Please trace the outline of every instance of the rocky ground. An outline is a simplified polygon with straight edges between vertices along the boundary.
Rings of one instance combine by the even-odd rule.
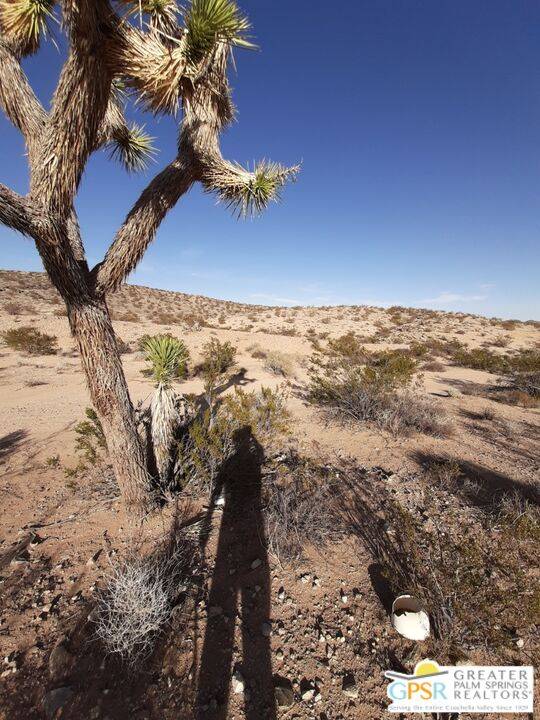
[[[366,426],[330,424],[303,396],[312,344],[353,331],[371,348],[405,348],[415,342],[458,340],[470,348],[487,347],[498,353],[540,347],[540,325],[454,314],[398,308],[273,308],[238,304],[125,285],[110,301],[117,332],[129,351],[122,357],[134,401],[147,401],[152,391],[136,341],[145,333],[170,332],[183,338],[195,362],[212,334],[238,347],[238,371],[233,382],[247,390],[287,384],[293,432],[283,449],[293,449],[338,473],[338,508],[346,522],[327,543],[308,547],[299,563],[282,562],[261,543],[261,518],[265,511],[260,491],[271,469],[267,462],[244,466],[223,507],[207,507],[207,498],[195,497],[181,505],[181,521],[189,525],[193,556],[200,557],[197,573],[154,652],[135,673],[105,654],[95,636],[92,615],[95,599],[115,559],[133,541],[110,472],[103,466],[77,473],[74,426],[82,419],[89,400],[62,304],[41,274],[0,272],[0,330],[29,325],[58,338],[58,354],[34,357],[0,347],[0,489],[3,499],[0,517],[0,643],[1,647],[0,718],[219,718],[376,719],[387,714],[385,669],[411,671],[420,658],[494,664],[535,664],[539,636],[528,611],[537,581],[537,535],[525,535],[515,558],[512,544],[523,525],[507,527],[499,514],[489,516],[485,499],[502,491],[537,505],[540,458],[538,408],[508,404],[489,392],[497,378],[487,372],[456,366],[441,356],[423,370],[422,394],[441,404],[454,422],[453,435],[442,439],[417,434],[400,439]],[[429,607],[435,631],[428,641],[416,644],[397,635],[389,620],[389,606],[397,587],[404,591],[407,566],[417,561],[407,533],[408,522],[418,525],[419,546],[443,537],[448,547],[478,544],[493,556],[481,572],[504,574],[498,563],[509,562],[514,580],[504,580],[507,591],[516,595],[515,578],[520,577],[514,623],[504,625],[504,642],[485,623],[482,606],[461,632],[437,620],[438,607]],[[432,473],[441,463],[460,466],[460,484],[440,482]],[[170,506],[149,523],[156,537],[169,525]],[[180,392],[201,392],[201,379],[192,376],[177,386]],[[282,371],[277,375],[261,354],[278,353]],[[469,596],[480,595],[484,583],[477,578],[463,591]],[[440,563],[453,573],[460,563],[443,552]],[[388,580],[388,567],[396,567],[396,576]]]

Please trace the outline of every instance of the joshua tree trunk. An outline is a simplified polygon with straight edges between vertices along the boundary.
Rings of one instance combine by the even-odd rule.
[[[69,319],[72,332],[77,342],[92,401],[103,427],[111,460],[128,512],[138,515],[148,506],[150,498],[150,483],[142,441],[137,430],[134,411],[128,390],[108,309],[104,301],[95,300],[86,304],[68,306]]]

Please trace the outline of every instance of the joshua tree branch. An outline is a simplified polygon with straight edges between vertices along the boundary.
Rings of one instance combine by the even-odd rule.
[[[62,70],[59,82],[54,95],[51,112],[44,129],[42,146],[38,162],[34,163],[30,194],[61,220],[66,219],[69,214],[76,191],[89,156],[96,147],[97,138],[107,110],[111,89],[111,75],[105,60],[107,39],[112,31],[111,24],[113,16],[106,0],[81,0],[69,19],[71,45],[68,58]]]
[[[26,198],[16,193],[4,185],[0,184],[0,222],[10,228],[28,236],[33,236],[36,230],[35,222],[33,217],[32,208],[29,204]]]
[[[8,118],[23,134],[31,156],[35,151],[38,143],[47,117],[46,113],[33,91],[21,66],[19,61],[0,37],[0,106]]]
[[[100,294],[105,294],[116,290],[130,273],[134,270],[152,241],[160,224],[168,212],[189,189],[196,179],[192,168],[178,157],[153,179],[142,193],[117,234],[102,263],[96,266],[93,270],[96,291]]]

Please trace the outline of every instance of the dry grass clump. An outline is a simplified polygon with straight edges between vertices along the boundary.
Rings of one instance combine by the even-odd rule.
[[[295,456],[276,466],[265,478],[263,485],[263,499],[265,503],[265,512],[266,536],[269,548],[280,562],[295,562],[302,559],[306,546],[321,547],[331,540],[335,540],[341,533],[341,526],[335,505],[335,485],[338,481],[338,475],[329,468],[319,466],[307,459]]]
[[[15,316],[24,314],[28,314],[32,315],[36,314],[35,310],[28,306],[26,306],[16,302],[8,302],[3,305],[4,310],[7,314]]]
[[[9,348],[32,355],[51,355],[57,353],[57,337],[45,334],[30,326],[23,326],[18,328],[12,328],[5,331],[1,334],[2,340]]]
[[[160,546],[149,557],[139,557],[134,551],[127,559],[111,562],[111,570],[104,589],[98,597],[97,614],[95,622],[95,635],[102,643],[106,651],[117,656],[132,670],[138,669],[140,665],[153,651],[157,638],[169,622],[173,608],[183,596],[190,584],[197,557],[195,545],[187,534],[176,531],[174,541],[168,540]]]
[[[424,370],[434,372],[443,372],[447,369],[444,364],[435,360],[431,360],[433,361],[428,361],[422,364],[421,369]]]
[[[272,374],[284,377],[290,377],[294,372],[294,363],[292,358],[290,355],[277,351],[271,351],[265,356],[264,368]]]
[[[417,363],[409,354],[398,351],[388,351],[369,353],[363,348],[353,334],[349,333],[328,343],[327,348],[315,352],[311,359],[310,382],[308,389],[308,399],[313,403],[321,406],[332,415],[342,419],[360,422],[373,422],[380,428],[397,435],[403,435],[415,431],[443,437],[449,434],[451,427],[446,416],[439,406],[432,401],[419,396],[414,390],[413,380],[417,371]]]
[[[267,357],[267,353],[259,344],[255,343],[247,347],[247,350],[250,354],[252,358],[259,359],[264,359]]]

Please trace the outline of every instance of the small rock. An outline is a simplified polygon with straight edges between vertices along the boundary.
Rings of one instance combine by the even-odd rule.
[[[102,552],[102,549],[100,548],[93,554],[91,558],[89,558],[86,564],[88,566],[94,566],[96,563]]]
[[[232,686],[234,694],[240,694],[244,693],[245,687],[245,681],[242,675],[239,670],[236,670],[233,675]]]
[[[256,558],[251,564],[251,569],[254,570],[261,566],[262,562],[260,558]]]
[[[73,665],[74,658],[67,648],[63,639],[54,646],[49,659],[49,673],[52,680],[56,682],[64,679],[69,676]]]
[[[516,641],[516,646],[521,649],[522,648],[524,647],[525,643],[523,639],[524,638],[518,638]]]
[[[272,632],[272,626],[270,622],[263,622],[261,626],[261,632],[264,637],[270,637]]]
[[[74,693],[71,687],[66,686],[54,689],[47,693],[44,698],[44,708],[46,716],[51,720],[55,718],[58,711],[73,697]]]
[[[278,707],[283,708],[292,706],[294,702],[294,693],[291,682],[285,678],[278,678],[274,680],[275,685],[274,690],[276,703]]]

